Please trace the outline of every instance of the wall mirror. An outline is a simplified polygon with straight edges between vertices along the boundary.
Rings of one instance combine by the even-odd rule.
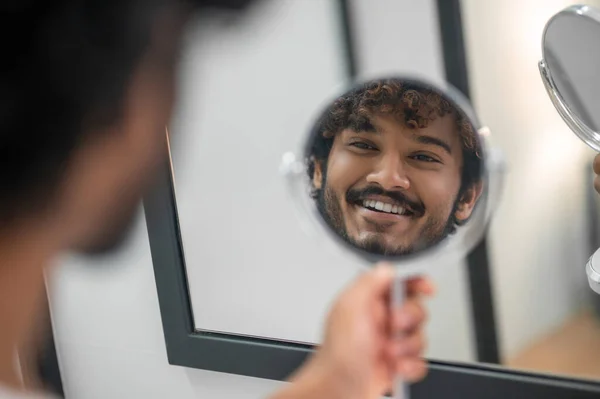
[[[307,2],[265,1],[249,14],[241,28],[231,29],[216,21],[199,21],[189,29],[177,114],[169,128],[170,160],[154,193],[146,199],[145,208],[169,360],[176,365],[283,380],[320,340],[321,324],[330,301],[341,288],[366,266],[364,259],[346,251],[331,251],[303,229],[279,168],[285,151],[304,147],[306,135],[325,104],[353,82],[392,76],[422,76],[438,88],[448,82],[471,103],[478,117],[493,133],[494,144],[504,152],[508,166],[500,204],[481,241],[458,259],[450,257],[429,272],[439,289],[437,296],[427,303],[430,319],[426,328],[429,344],[426,356],[434,366],[446,362],[470,368],[501,366],[503,370],[527,370],[556,378],[596,378],[592,369],[577,368],[585,351],[574,346],[595,338],[594,300],[580,271],[590,254],[591,222],[589,155],[559,117],[548,99],[537,69],[544,23],[561,8],[539,1],[527,6],[518,20],[508,5],[466,0],[460,6],[455,1],[386,2],[384,7],[371,7],[362,2],[342,1]],[[490,25],[515,22],[516,30],[500,35]],[[563,338],[562,330],[579,330],[582,324],[591,327],[582,334]],[[396,24],[393,15],[406,15],[406,24]],[[236,352],[248,361],[230,362]],[[271,361],[259,364],[254,359],[267,355]],[[212,40],[205,32],[220,32]],[[401,48],[406,51],[390,52],[388,48]]]
[[[280,173],[282,153],[306,145],[306,136],[325,101],[356,80],[349,73],[344,31],[340,26],[340,8],[336,2],[325,2],[318,6],[266,2],[248,18],[244,30],[230,31],[213,21],[190,28],[184,63],[178,112],[169,128],[171,173],[194,330],[308,345],[319,344],[322,325],[329,304],[342,287],[364,269],[366,263],[350,253],[331,251],[303,231],[285,181]],[[442,289],[431,305],[432,321],[428,326],[431,342],[428,355],[443,359],[473,361],[477,356],[473,341],[474,329],[470,314],[468,272],[464,258],[448,259],[432,273]],[[426,80],[444,87],[444,56],[438,49],[437,22],[432,4],[423,4],[422,22],[431,26],[431,33],[424,39],[428,49],[420,62],[432,77]],[[204,39],[203,31],[220,28],[225,38],[215,42]],[[487,210],[487,185],[474,194],[482,211]],[[364,71],[365,79],[384,75],[385,71]],[[250,45],[264,49],[257,52],[241,51],[241,46]],[[405,71],[406,75],[423,74],[415,69]],[[301,40],[302,46],[289,46],[290,41]],[[446,306],[454,308],[453,316],[443,311]],[[479,137],[480,125],[469,127]],[[305,59],[320,60],[306,66]],[[294,72],[298,65],[304,65],[301,72]],[[457,323],[451,327],[444,325],[451,320]],[[302,24],[307,19],[313,20],[310,25]],[[466,121],[476,119],[470,113]],[[243,36],[249,43],[239,43]],[[289,321],[289,314],[297,315]],[[204,53],[214,57],[203,58]]]

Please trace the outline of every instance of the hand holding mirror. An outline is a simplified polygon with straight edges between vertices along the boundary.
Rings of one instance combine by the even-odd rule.
[[[424,268],[440,263],[440,255],[465,255],[482,237],[498,193],[498,178],[490,179],[500,169],[491,167],[492,157],[488,147],[489,131],[478,124],[471,108],[458,92],[450,88],[441,88],[421,80],[402,77],[387,77],[358,83],[326,103],[311,129],[300,156],[290,152],[284,155],[283,170],[289,180],[292,196],[302,212],[302,218],[313,222],[313,226],[333,243],[356,255],[370,265],[382,259],[394,263],[401,278],[423,273]],[[403,282],[395,285],[395,305],[401,304],[404,297]],[[397,397],[401,397],[402,389],[398,389]]]

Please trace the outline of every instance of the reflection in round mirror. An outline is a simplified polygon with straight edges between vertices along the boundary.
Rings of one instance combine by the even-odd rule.
[[[579,5],[569,7],[553,16],[546,25],[543,35],[542,44],[543,58],[539,64],[541,75],[549,95],[558,111],[570,128],[587,144],[595,150],[600,151],[600,137],[598,133],[600,125],[600,114],[596,108],[600,102],[600,80],[597,75],[600,68],[600,52],[596,51],[600,38],[600,12],[588,6]]]
[[[286,154],[287,171],[293,170],[294,178],[305,186],[293,192],[296,201],[299,196],[318,223],[338,244],[369,261],[386,260],[403,263],[427,253],[436,254],[453,242],[465,253],[481,239],[490,211],[486,138],[487,130],[479,127],[467,102],[455,92],[441,89],[420,80],[397,77],[387,77],[357,84],[325,104],[309,134],[300,162],[292,154]]]

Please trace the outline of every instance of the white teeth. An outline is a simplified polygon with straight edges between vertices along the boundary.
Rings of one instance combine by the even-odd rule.
[[[395,205],[383,203],[382,201],[368,200],[363,200],[362,205],[366,208],[375,209],[384,212],[388,213],[392,213],[402,215],[405,213],[405,208]]]

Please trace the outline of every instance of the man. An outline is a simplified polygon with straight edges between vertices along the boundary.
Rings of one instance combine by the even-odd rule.
[[[466,222],[471,215],[482,190],[480,149],[472,125],[462,112],[438,93],[422,85],[398,79],[373,80],[339,97],[324,113],[315,130],[314,142],[310,150],[308,173],[313,185],[313,196],[322,215],[335,232],[350,243],[371,253],[386,255],[404,255],[431,246],[455,231],[456,227]]]
[[[100,254],[112,250],[122,243],[143,193],[164,157],[164,128],[168,124],[173,105],[180,36],[188,11],[172,0],[88,0],[32,1],[4,2],[2,6],[4,61],[1,66],[0,149],[0,332],[0,398],[31,398],[33,394],[24,388],[14,363],[15,350],[36,326],[36,310],[43,300],[44,284],[43,272],[64,251]],[[393,273],[389,267],[381,266],[361,277],[342,294],[331,310],[322,346],[294,378],[294,382],[276,394],[276,398],[376,398],[389,389],[395,371],[411,382],[425,375],[425,364],[419,356],[423,349],[422,324],[425,316],[417,296],[431,293],[431,285],[423,279],[409,282],[410,298],[402,309],[391,311],[388,306]],[[217,1],[202,1],[206,5],[216,5]],[[248,2],[230,0],[235,5]]]

